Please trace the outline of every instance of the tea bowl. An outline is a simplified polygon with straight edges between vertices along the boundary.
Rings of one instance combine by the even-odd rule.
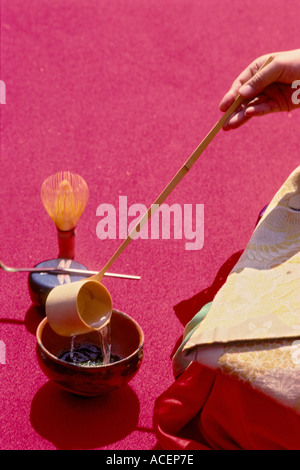
[[[47,317],[42,320],[37,329],[36,335],[37,345],[36,349],[38,362],[42,370],[47,377],[63,389],[74,394],[87,397],[94,397],[109,393],[127,383],[132,379],[139,369],[143,355],[144,333],[136,321],[126,314],[117,310],[113,310],[110,322],[111,328],[111,354],[118,359],[113,363],[96,365],[84,365],[71,363],[59,358],[64,352],[70,350],[71,338],[58,335],[50,327]],[[84,344],[88,343],[98,347],[100,343],[98,331],[93,331],[76,336],[76,343]]]

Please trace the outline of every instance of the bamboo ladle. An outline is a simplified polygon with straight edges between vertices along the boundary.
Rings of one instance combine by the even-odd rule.
[[[61,285],[54,288],[49,294],[46,301],[46,313],[50,325],[55,332],[63,336],[70,336],[91,331],[91,329],[100,330],[109,323],[112,312],[112,300],[108,291],[101,283],[103,276],[136,235],[142,228],[191,168],[228,119],[238,108],[244,100],[243,96],[238,95],[234,102],[218,121],[159,196],[146,212],[141,219],[99,273],[86,280]],[[274,59],[270,56],[260,69],[260,70],[271,62]]]

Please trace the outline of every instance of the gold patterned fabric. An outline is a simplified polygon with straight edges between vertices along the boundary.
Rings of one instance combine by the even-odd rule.
[[[225,284],[217,294],[206,317],[199,325],[183,348],[185,358],[213,367],[246,381],[274,398],[300,412],[300,165],[290,176],[274,197],[255,230],[241,258],[229,275]]]

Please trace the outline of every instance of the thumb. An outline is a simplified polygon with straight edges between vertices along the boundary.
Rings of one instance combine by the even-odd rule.
[[[252,98],[256,96],[260,93],[269,85],[276,81],[279,77],[281,73],[280,65],[276,61],[274,58],[272,62],[256,72],[256,74],[251,78],[240,88],[239,92],[243,97],[248,98]]]

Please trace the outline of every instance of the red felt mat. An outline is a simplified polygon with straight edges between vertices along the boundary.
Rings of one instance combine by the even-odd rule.
[[[220,117],[218,105],[236,75],[258,55],[272,51],[297,48],[300,13],[281,0],[223,0],[111,0],[30,0],[1,0],[1,79],[6,84],[6,104],[1,104],[0,235],[0,259],[12,266],[31,265],[57,256],[56,229],[41,205],[40,186],[46,177],[63,169],[79,173],[90,187],[90,199],[77,228],[76,259],[91,269],[100,269],[120,244],[120,240],[100,240],[97,236],[97,207],[104,203],[113,204],[118,211],[119,196],[127,196],[128,206],[139,202],[149,206]],[[173,382],[171,356],[186,323],[215,292],[213,287],[219,269],[246,246],[260,211],[299,162],[299,113],[274,115],[251,121],[235,132],[220,133],[169,198],[167,204],[204,204],[204,247],[193,252],[186,249],[186,239],[134,240],[113,266],[114,271],[141,275],[141,281],[105,279],[116,308],[129,314],[139,322],[145,333],[144,359],[139,372],[125,388],[103,398],[83,399],[69,395],[48,381],[38,366],[35,353],[35,330],[44,315],[31,304],[27,283],[27,275],[0,273],[0,339],[5,346],[5,363],[0,365],[0,449],[152,449],[159,446],[153,425],[154,406],[157,399]]]

